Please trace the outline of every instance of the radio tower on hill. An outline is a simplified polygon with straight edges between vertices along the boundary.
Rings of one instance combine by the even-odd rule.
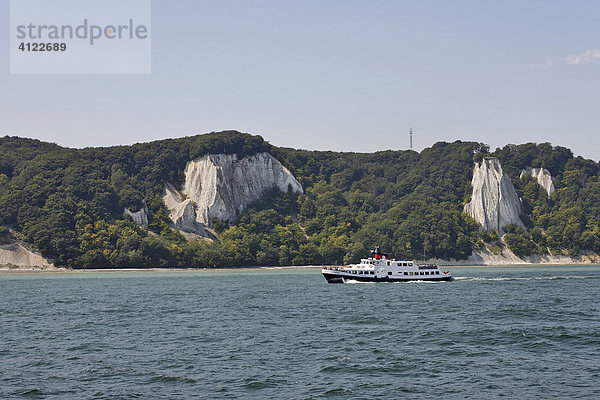
[[[411,127],[409,131],[410,141],[410,150],[413,150],[413,132]]]

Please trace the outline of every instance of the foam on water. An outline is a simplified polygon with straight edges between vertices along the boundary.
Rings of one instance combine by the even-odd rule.
[[[357,281],[359,280],[349,279],[345,279],[344,282],[346,284],[373,284],[376,282]]]

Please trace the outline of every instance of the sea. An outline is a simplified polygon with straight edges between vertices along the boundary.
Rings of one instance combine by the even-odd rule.
[[[456,278],[452,282],[429,283],[327,284],[318,269],[48,273],[0,273],[0,399],[70,399],[399,399],[600,399],[600,266],[506,266],[494,267],[448,268]]]

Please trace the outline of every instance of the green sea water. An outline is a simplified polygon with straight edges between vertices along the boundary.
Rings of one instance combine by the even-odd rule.
[[[337,398],[549,399],[600,398],[600,266],[547,266],[537,267],[449,268],[457,279],[439,283],[327,284],[318,270],[242,270],[220,271],[0,274],[0,398],[89,399],[283,398],[304,399]]]

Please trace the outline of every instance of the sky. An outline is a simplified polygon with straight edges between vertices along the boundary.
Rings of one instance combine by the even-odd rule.
[[[152,72],[148,75],[11,75],[9,65],[9,0],[0,0],[0,135],[30,137],[71,147],[106,146],[135,143],[231,129],[260,135],[276,146],[310,149],[365,152],[409,148],[409,127],[414,130],[414,148],[419,151],[439,141],[467,140],[488,143],[492,149],[509,143],[546,142],[570,148],[575,154],[600,161],[600,1],[535,0],[471,1],[363,0],[246,0],[240,1],[152,0]]]

